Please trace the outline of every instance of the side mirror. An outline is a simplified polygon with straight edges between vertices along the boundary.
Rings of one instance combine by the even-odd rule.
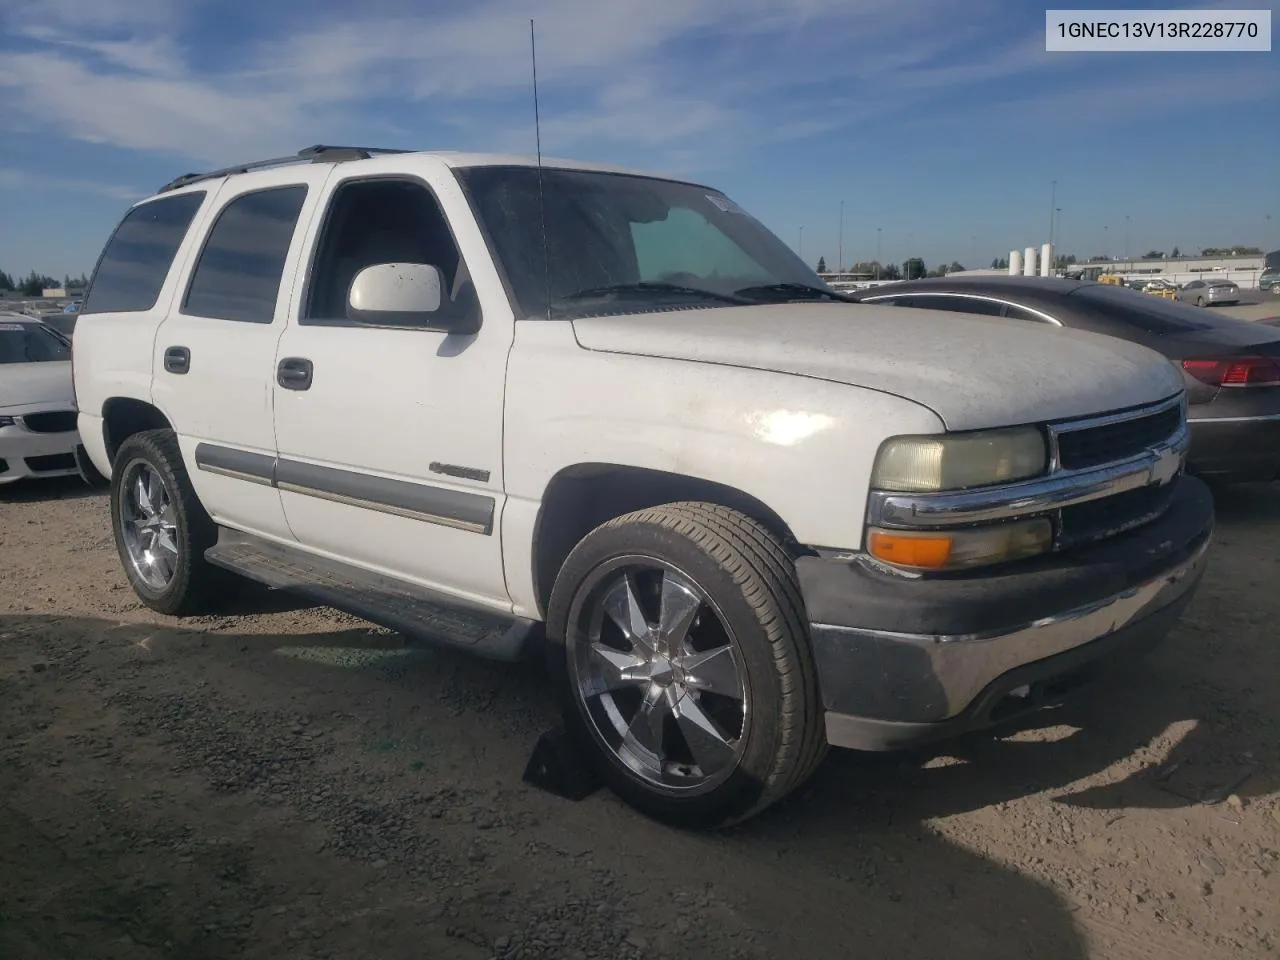
[[[365,267],[354,278],[348,293],[347,316],[352,321],[377,325],[438,326],[443,297],[444,280],[441,270],[434,265],[411,263],[385,263]]]

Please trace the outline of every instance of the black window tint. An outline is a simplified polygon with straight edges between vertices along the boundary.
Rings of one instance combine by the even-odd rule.
[[[1203,310],[1185,303],[1120,288],[1098,284],[1082,287],[1072,293],[1073,306],[1078,310],[1095,311],[1108,319],[1149,333],[1166,334],[1220,329],[1231,330],[1239,327],[1241,321],[1225,317],[1216,317]]]
[[[239,196],[222,210],[210,232],[191,280],[183,306],[183,312],[192,315],[247,322],[270,323],[273,319],[284,266],[307,188],[297,185],[263,190]]]
[[[131,209],[121,222],[108,242],[96,268],[80,313],[133,312],[150,310],[154,307],[177,250],[206,195],[202,192],[191,192],[147,202]]]
[[[438,267],[444,276],[444,298],[439,315],[459,319],[473,316],[480,308],[446,218],[434,196],[424,185],[413,181],[380,179],[348,182],[336,190],[330,202],[312,266],[311,284],[301,322],[346,324],[348,291],[357,274],[368,266],[395,262],[425,264]]]
[[[11,322],[0,318],[0,364],[10,364],[61,361],[70,360],[70,348],[56,333],[37,322]]]
[[[1030,311],[1020,307],[1012,305],[1007,305],[1004,315],[1008,318],[1026,321],[1045,323],[1044,318]]]
[[[912,297],[912,306],[921,308],[1000,317],[1003,305],[997,302],[962,296],[919,295]]]

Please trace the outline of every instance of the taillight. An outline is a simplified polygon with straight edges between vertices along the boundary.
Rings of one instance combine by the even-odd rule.
[[[1250,357],[1246,356],[1220,359],[1187,359],[1182,361],[1182,366],[1186,373],[1200,381],[1213,386],[1228,387],[1280,386],[1280,361],[1265,357]]]

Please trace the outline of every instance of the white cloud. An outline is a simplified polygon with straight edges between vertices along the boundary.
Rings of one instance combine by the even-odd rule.
[[[9,107],[82,140],[215,162],[314,138],[322,128],[325,140],[360,122],[360,105],[376,98],[392,99],[436,123],[462,113],[467,103],[505,103],[509,115],[523,119],[529,82],[529,34],[524,5],[492,0],[465,5],[459,13],[406,17],[345,13],[316,28],[242,45],[215,70],[195,70],[180,41],[181,0],[43,0],[19,3],[8,15],[25,48],[0,60],[0,86],[8,92]],[[830,120],[795,115],[759,123],[759,97],[798,83],[831,79],[824,56],[804,56],[819,42],[824,53],[841,53],[838,38],[847,41],[846,74],[882,61],[890,37],[909,38],[914,30],[890,0],[742,0],[729,6],[717,0],[545,0],[535,6],[540,80],[550,100],[575,104],[549,113],[544,131],[561,151],[598,143],[625,143],[652,149],[688,150],[700,138],[743,139],[748,126],[796,132],[824,127]],[[680,47],[692,38],[717,54],[718,66]],[[949,9],[944,0],[930,0],[913,11],[913,21]],[[769,56],[790,46],[786,65]],[[498,128],[487,139],[512,139]]]
[[[960,5],[944,0],[916,0],[907,17],[897,0],[543,0],[531,5],[505,0],[480,0],[409,16],[387,11],[383,0],[333,13],[316,6],[283,36],[258,37],[209,55],[183,27],[194,0],[9,0],[4,17],[22,47],[0,58],[0,124],[8,111],[85,141],[181,156],[206,165],[286,152],[304,143],[389,132],[410,146],[427,130],[457,133],[456,147],[528,150],[530,135],[529,12],[536,16],[545,149],[563,154],[630,148],[646,157],[702,163],[762,144],[808,137],[973,85],[1067,65],[1045,53],[1040,32],[994,50],[985,31],[1000,18],[995,0]]]

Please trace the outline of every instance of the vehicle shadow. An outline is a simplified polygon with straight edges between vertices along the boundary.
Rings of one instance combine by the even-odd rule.
[[[209,780],[199,804],[174,801],[150,808],[178,821],[167,826],[207,838],[229,806],[238,824],[259,822],[253,869],[270,870],[271,902],[262,903],[245,935],[260,943],[273,914],[302,895],[326,897],[340,883],[345,918],[367,916],[369,923],[331,920],[321,937],[335,956],[361,956],[374,935],[383,960],[421,956],[424,917],[385,917],[378,906],[389,898],[438,895],[426,862],[474,862],[477,843],[485,847],[484,869],[458,873],[458,884],[502,889],[494,900],[472,892],[447,913],[451,930],[473,924],[489,944],[550,885],[590,909],[580,918],[551,919],[569,941],[587,927],[615,956],[633,956],[615,931],[620,920],[647,957],[850,957],[1084,960],[1087,946],[1070,908],[1050,885],[942,836],[924,821],[925,806],[901,803],[905,788],[895,775],[849,778],[854,767],[834,756],[803,799],[728,833],[688,833],[643,818],[604,790],[576,804],[521,785],[520,776],[534,741],[555,715],[538,663],[495,664],[440,650],[407,650],[397,637],[358,629],[294,636],[207,632],[165,624],[29,615],[0,615],[0,690],[13,695],[38,675],[11,670],[5,661],[37,645],[64,701],[51,705],[62,737],[75,739],[74,678],[59,658],[76,665],[94,702],[109,688],[112,702],[134,712],[130,748],[94,790],[94,821],[130,837],[143,828],[110,798],[130,795],[130,782],[144,780],[158,792],[179,788],[162,771],[136,767],[162,743],[188,774]],[[351,809],[401,813],[396,844],[421,837],[396,870],[366,876],[368,860],[388,857],[386,840],[302,842],[297,831],[318,829],[349,838]],[[263,792],[227,795],[214,790],[242,752],[271,757],[273,770],[295,783],[286,820]],[[322,730],[325,744],[347,744],[322,767],[297,759],[298,732],[269,719],[280,704]],[[70,803],[77,768],[62,759],[28,794],[49,810]],[[182,863],[180,878],[153,859],[147,889],[227,887],[225,880]],[[70,883],[66,859],[61,869],[23,874],[25,902],[48,902]],[[416,798],[443,783],[471,807],[451,807],[442,819],[426,819]],[[0,879],[0,908],[14,937],[48,920],[23,911]],[[165,905],[163,923],[181,927],[190,921],[172,899],[148,898]],[[34,741],[24,769],[38,776],[48,765]],[[0,728],[16,723],[18,714],[0,704]],[[487,828],[476,816],[488,809],[504,829]],[[331,789],[345,804],[337,814],[326,806]],[[1017,772],[992,770],[989,778],[1019,781]],[[241,726],[256,732],[241,748],[236,737]],[[131,887],[139,878],[118,874],[114,882]],[[81,723],[97,725],[104,717],[94,710]],[[268,719],[250,723],[245,712],[261,711]],[[14,785],[0,769],[0,791]],[[970,803],[982,793],[969,784]]]
[[[106,487],[95,487],[88,484],[78,476],[66,476],[49,478],[28,478],[0,485],[0,502],[31,503],[46,501],[91,498],[101,496],[105,497],[107,492]]]

